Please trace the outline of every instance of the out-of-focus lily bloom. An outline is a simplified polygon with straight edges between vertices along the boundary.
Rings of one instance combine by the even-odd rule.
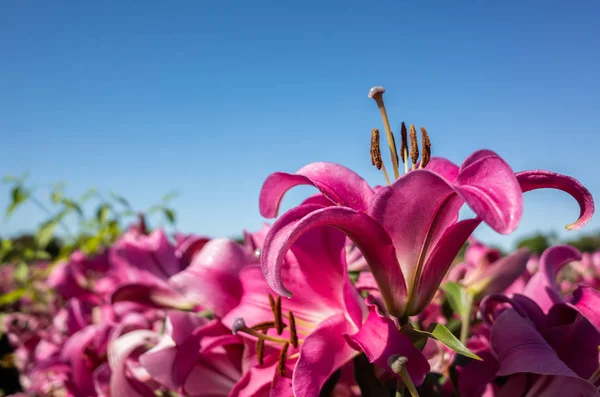
[[[87,256],[81,252],[77,251],[70,255],[69,261],[63,261],[57,264],[52,270],[47,280],[48,286],[55,289],[65,299],[69,299],[73,297],[79,297],[88,294],[102,294],[109,291],[104,291],[114,285],[110,282],[108,288],[104,279],[109,268],[108,253],[104,252],[94,256]]]
[[[275,222],[267,237],[261,261],[267,282],[278,294],[289,297],[291,293],[281,280],[281,260],[288,247],[301,235],[313,227],[322,226],[335,227],[345,232],[361,250],[377,282],[388,312],[397,317],[417,314],[425,308],[435,293],[461,246],[482,220],[498,233],[511,233],[517,226],[522,213],[522,192],[540,188],[552,188],[564,190],[578,201],[581,210],[579,219],[566,228],[575,229],[587,223],[593,212],[593,200],[589,191],[573,178],[541,170],[515,173],[501,157],[489,150],[480,150],[468,157],[460,167],[442,158],[430,158],[429,137],[423,128],[423,156],[419,164],[419,150],[415,129],[411,126],[410,143],[410,159],[406,128],[403,127],[401,157],[407,166],[405,175],[399,176],[397,151],[383,104],[381,87],[374,87],[369,95],[377,101],[383,115],[393,160],[396,181],[375,192],[361,176],[342,166],[328,163],[315,163],[307,165],[294,174],[278,172],[270,175],[266,180],[260,193],[260,211],[264,217],[276,217],[281,199],[286,191],[297,185],[313,185],[330,201],[330,206],[306,204],[293,208]],[[378,131],[374,131],[372,143],[372,163],[382,168]],[[476,218],[458,221],[459,210],[465,203],[475,212]],[[412,159],[412,166],[409,172],[408,161]]]
[[[270,296],[271,291],[259,266],[250,266],[243,269],[241,275],[243,294],[240,304],[225,316],[223,323],[256,344],[256,359],[258,363],[254,371],[247,371],[239,385],[245,385],[251,380],[262,379],[263,384],[269,385],[273,382],[273,390],[286,390],[298,397],[317,395],[329,377],[359,353],[356,349],[366,351],[370,348],[387,349],[382,338],[376,340],[364,337],[367,333],[367,324],[377,322],[370,329],[380,331],[377,327],[386,321],[375,315],[367,316],[366,307],[348,278],[344,234],[331,228],[314,228],[296,240],[282,262],[282,276],[296,294],[290,299],[275,299]],[[395,350],[392,345],[380,355],[373,353],[371,358],[380,357],[383,362],[389,358],[385,354],[402,354],[410,356],[407,366],[409,373],[419,372],[419,361],[411,356],[413,350]],[[393,336],[406,341],[409,349],[415,349],[408,338],[399,333],[395,327]],[[419,373],[413,381],[419,382],[424,374]],[[355,340],[350,345],[347,338]]]
[[[465,253],[465,262],[458,264],[452,269],[448,275],[448,279],[459,283],[468,289],[474,296],[479,297],[502,292],[514,283],[523,273],[531,255],[527,249],[523,248],[505,257],[501,258],[500,252],[496,249],[490,248],[472,238],[471,241]]]
[[[556,304],[546,314],[529,298],[516,294],[512,299],[499,296],[491,296],[485,299],[482,305],[482,316],[491,327],[489,354],[485,354],[485,362],[473,362],[467,365],[459,380],[459,390],[462,396],[475,396],[480,395],[485,386],[497,377],[509,377],[496,395],[545,396],[600,396],[596,387],[600,382],[598,355],[598,346],[600,342],[600,334],[587,319],[565,304]],[[508,303],[511,307],[498,309],[496,303]]]
[[[172,311],[169,315],[165,333],[158,344],[153,348],[140,356],[140,361],[145,370],[158,382],[170,390],[176,391],[186,396],[228,396],[242,376],[243,343],[240,337],[234,335],[223,324],[216,320],[208,320],[191,313],[187,313]],[[262,395],[268,396],[268,387]]]
[[[556,280],[559,272],[566,264],[581,260],[581,255],[579,251],[573,247],[566,245],[557,245],[551,247],[544,251],[539,261],[539,268],[536,274],[534,274],[525,287],[522,294],[534,300],[542,310],[546,313],[551,309],[554,304],[564,302],[562,294]]]

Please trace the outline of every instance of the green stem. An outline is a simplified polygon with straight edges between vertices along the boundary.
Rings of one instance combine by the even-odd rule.
[[[462,344],[466,346],[466,343],[469,336],[470,321],[473,307],[474,299],[474,295],[468,291],[465,291],[463,311],[461,314],[461,323],[460,340]]]
[[[404,395],[405,386],[401,378],[398,378],[397,380],[397,384],[396,388],[395,397],[403,397]]]
[[[403,381],[410,393],[411,397],[419,397],[419,394],[406,369],[406,367],[403,367],[401,372],[400,374]]]

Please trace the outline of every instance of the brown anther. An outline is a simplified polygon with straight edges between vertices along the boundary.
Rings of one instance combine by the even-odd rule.
[[[285,324],[284,325],[281,307],[281,296],[277,296],[273,310],[274,316],[274,324],[278,335],[281,335],[283,331]]]
[[[408,149],[408,139],[407,130],[406,126],[404,122],[402,122],[401,127],[401,155],[403,163],[407,163]]]
[[[410,145],[411,147],[410,154],[413,166],[414,164],[415,166],[417,162],[419,157],[419,153],[418,142],[416,132],[414,125],[410,124]]]
[[[420,167],[423,168],[429,163],[431,156],[431,145],[429,137],[427,132],[425,128],[421,126],[422,140],[422,155]]]
[[[383,163],[380,150],[380,134],[378,129],[373,129],[371,139],[371,149],[370,149],[372,165],[376,166],[377,169],[380,170]]]
[[[279,374],[283,377],[285,377],[286,369],[285,365],[287,356],[287,352],[289,347],[289,343],[285,343],[283,346],[279,356],[278,364],[277,369]]]
[[[288,321],[289,319],[290,335],[290,342],[294,348],[297,348],[299,343],[298,339],[296,326],[295,322],[295,318],[292,312],[290,311],[289,310]]]
[[[255,325],[251,327],[253,329],[259,331],[267,330],[271,328],[275,328],[275,322],[271,321],[265,321],[267,322],[262,322]]]
[[[265,339],[259,338],[256,345],[256,350],[257,358],[259,365],[263,365],[264,361],[264,347]],[[266,329],[261,332],[266,335],[267,330]]]

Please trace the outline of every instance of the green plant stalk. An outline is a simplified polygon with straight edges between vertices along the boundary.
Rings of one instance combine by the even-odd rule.
[[[470,322],[473,306],[475,296],[469,291],[467,289],[465,292],[465,299],[463,308],[463,312],[461,314],[461,323],[460,340],[462,344],[466,346],[467,340],[469,336],[469,332]]]

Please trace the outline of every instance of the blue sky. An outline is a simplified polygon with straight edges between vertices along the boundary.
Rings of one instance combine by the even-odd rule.
[[[370,129],[383,127],[375,105],[366,95],[372,85],[383,85],[393,127],[403,120],[429,128],[434,154],[459,162],[478,148],[495,149],[517,170],[542,168],[577,176],[598,198],[600,194],[599,159],[600,91],[600,5],[599,1],[465,2],[433,2],[328,0],[322,1],[43,2],[22,1],[4,4],[0,21],[0,174],[29,172],[39,184],[67,180],[69,193],[76,195],[93,186],[103,191],[113,190],[128,198],[137,207],[146,208],[172,189],[181,193],[174,203],[182,231],[221,236],[238,235],[243,228],[256,229],[263,223],[257,208],[258,193],[265,176],[278,169],[291,172],[312,161],[332,161],[351,167],[375,185],[384,181],[369,161]],[[475,234],[489,242],[507,246],[518,236],[537,230],[560,230],[579,214],[575,202],[562,192],[548,191],[527,193],[522,224],[512,236],[498,236],[482,226]],[[0,221],[0,236],[30,229],[42,218],[35,208],[25,207],[9,221]],[[312,190],[299,188],[285,198],[284,209],[297,203]],[[0,206],[7,206],[8,187],[0,185]],[[600,228],[597,216],[583,232]],[[576,231],[560,235],[576,237]]]

